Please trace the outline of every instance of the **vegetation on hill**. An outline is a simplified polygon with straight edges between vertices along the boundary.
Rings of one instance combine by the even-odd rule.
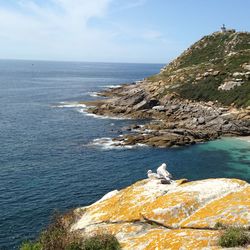
[[[250,106],[250,33],[246,32],[236,32],[228,31],[223,33],[217,32],[203,38],[194,44],[177,58],[169,64],[163,68],[159,74],[152,76],[147,79],[151,82],[157,82],[162,81],[165,85],[165,89],[160,96],[173,92],[177,93],[183,98],[194,100],[213,101],[217,101],[225,105],[229,105],[233,104],[238,107],[243,107]]]
[[[209,77],[202,80],[199,84],[195,85],[190,82],[184,84],[176,90],[180,95],[182,97],[188,99],[192,99],[200,101],[213,101],[213,102],[217,101],[225,105],[229,105],[234,104],[238,107],[250,106],[250,82],[249,80],[244,84],[236,88],[226,91],[219,91],[218,88],[221,84],[222,78],[218,77],[219,78]]]

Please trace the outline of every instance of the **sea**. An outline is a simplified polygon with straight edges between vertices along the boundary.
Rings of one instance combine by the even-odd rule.
[[[144,121],[113,119],[106,117],[93,116],[86,113],[86,107],[78,102],[98,99],[97,93],[101,90],[142,79],[158,72],[163,65],[157,64],[98,63],[0,60],[0,67],[0,242],[0,249],[18,249],[22,241],[35,239],[41,230],[46,227],[55,211],[65,212],[71,209],[91,204],[110,191],[123,188],[145,177],[148,169],[156,170],[157,166],[164,162],[168,164],[169,168],[175,179],[184,178],[191,180],[220,177],[237,178],[250,182],[250,143],[236,138],[226,138],[196,145],[177,148],[165,149],[147,147],[142,145],[134,147],[116,147],[111,143],[111,138],[119,136],[125,127],[136,123],[143,124]]]

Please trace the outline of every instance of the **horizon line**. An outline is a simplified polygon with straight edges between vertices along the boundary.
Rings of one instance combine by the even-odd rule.
[[[163,64],[165,65],[169,63],[171,60],[169,60],[169,62],[136,62],[118,61],[93,61],[75,60],[67,60],[49,59],[32,59],[8,58],[0,58],[0,61],[21,61],[46,62],[71,63],[104,63],[109,64],[107,63],[114,64]]]

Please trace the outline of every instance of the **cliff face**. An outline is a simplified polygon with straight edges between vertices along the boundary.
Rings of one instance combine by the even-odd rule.
[[[121,244],[123,249],[182,249],[201,249],[207,247],[210,249],[219,249],[218,244],[218,239],[221,234],[221,230],[216,227],[216,224],[221,223],[228,226],[233,225],[241,226],[246,228],[250,226],[250,185],[243,181],[235,179],[209,179],[200,181],[186,182],[186,180],[179,180],[169,185],[161,184],[159,180],[153,179],[147,179],[138,182],[120,191],[114,191],[108,194],[101,200],[87,207],[80,208],[75,211],[78,217],[76,223],[72,225],[72,230],[79,230],[83,236],[90,235],[100,232],[107,232],[115,235]]]

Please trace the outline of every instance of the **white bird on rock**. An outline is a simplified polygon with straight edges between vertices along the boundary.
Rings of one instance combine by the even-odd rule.
[[[157,174],[152,172],[152,170],[148,170],[147,173],[148,178],[153,179],[160,179],[160,176]]]
[[[167,180],[168,181],[170,181],[172,177],[172,176],[166,169],[167,165],[164,163],[158,167],[157,170],[157,175],[161,178],[163,178]]]

